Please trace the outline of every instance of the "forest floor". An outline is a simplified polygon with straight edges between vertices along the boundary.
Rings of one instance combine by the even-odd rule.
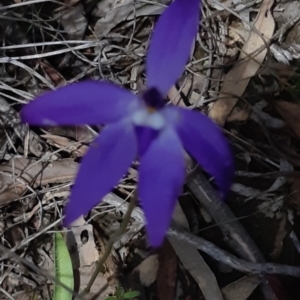
[[[252,0],[205,0],[202,4],[200,27],[185,72],[169,92],[168,100],[171,104],[201,111],[222,127],[233,148],[236,166],[236,176],[227,200],[222,206],[206,176],[198,170],[190,172],[173,218],[187,231],[178,233],[172,226],[161,249],[153,251],[147,241],[142,210],[138,207],[134,209],[125,233],[113,245],[112,250],[90,291],[83,299],[156,299],[160,300],[189,299],[222,300],[299,299],[300,283],[300,75],[300,6],[299,1]],[[95,269],[96,262],[104,255],[109,239],[120,227],[128,206],[128,200],[136,189],[138,165],[134,164],[113,192],[105,197],[101,203],[69,229],[62,227],[63,209],[67,201],[82,157],[93,139],[101,131],[101,126],[31,127],[21,122],[19,114],[22,107],[43,92],[86,79],[109,80],[136,93],[145,89],[145,59],[150,38],[155,22],[170,0],[66,0],[62,1],[46,0],[0,0],[0,264],[0,299],[44,299],[65,300],[69,298],[53,298],[54,279],[63,280],[55,268],[61,249],[55,249],[54,240],[55,233],[62,232],[68,247],[73,271],[75,296],[86,287]]]

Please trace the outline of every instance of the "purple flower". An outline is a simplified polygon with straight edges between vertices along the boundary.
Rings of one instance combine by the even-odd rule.
[[[138,192],[147,222],[147,230],[151,245],[155,247],[160,246],[170,222],[175,203],[181,191],[185,176],[184,148],[215,179],[223,196],[228,192],[234,172],[232,157],[229,146],[220,129],[203,114],[173,106],[165,106],[165,98],[169,89],[184,70],[193,40],[197,32],[199,17],[199,0],[175,0],[165,11],[158,21],[151,40],[146,65],[148,84],[148,89],[139,97],[113,84],[106,82],[87,81],[63,87],[40,96],[36,100],[24,107],[21,113],[23,121],[33,125],[52,125],[109,124],[91,145],[89,150],[83,159],[72,191],[70,200],[66,206],[64,224],[68,225],[82,214],[88,213],[118,182],[138,156],[140,160]]]

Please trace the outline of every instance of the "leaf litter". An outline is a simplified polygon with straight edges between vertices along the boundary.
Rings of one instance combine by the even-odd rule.
[[[28,2],[8,1],[1,3],[0,29],[1,51],[0,129],[1,179],[0,201],[1,213],[0,299],[52,299],[53,285],[53,231],[60,230],[62,211],[82,156],[86,151],[89,141],[102,129],[85,127],[55,128],[30,128],[20,123],[18,115],[20,106],[44,91],[86,78],[103,79],[138,90],[144,89],[144,58],[154,21],[170,1],[117,1],[107,0],[96,3],[88,1],[66,1],[62,3],[34,1]],[[277,263],[284,267],[296,267],[299,261],[299,176],[283,175],[298,171],[299,152],[298,99],[299,57],[297,16],[300,10],[298,1],[263,1],[207,1],[203,3],[202,26],[185,73],[168,95],[173,104],[194,108],[209,114],[217,123],[223,126],[235,152],[237,176],[227,204],[253,241],[266,261]],[[241,274],[232,267],[217,263],[212,250],[210,256],[197,251],[195,246],[187,241],[172,237],[171,249],[161,251],[174,252],[169,261],[152,260],[143,229],[144,220],[141,210],[135,209],[127,233],[116,242],[109,261],[99,275],[92,293],[102,299],[113,296],[119,285],[126,291],[137,290],[141,293],[136,299],[163,299],[166,294],[187,299],[197,294],[206,299],[259,299],[264,295],[265,299],[282,299],[283,295],[292,299],[298,299],[297,279],[284,276],[258,280],[258,275]],[[126,200],[136,187],[137,165],[133,167],[117,188],[72,231],[76,239],[69,250],[81,255],[72,259],[74,268],[81,278],[75,285],[75,292],[82,290],[92,274],[95,262],[102,255],[109,236],[118,229],[127,207]],[[197,200],[197,196],[187,184],[184,197],[190,204],[181,213],[187,220],[190,232],[204,238],[237,257],[246,257],[231,250],[233,240],[236,226],[228,236],[221,230],[223,225],[218,219],[218,212],[225,216],[224,222],[232,222],[221,206],[217,211],[210,210]],[[169,270],[176,270],[163,287],[163,279],[156,274],[162,264]],[[152,280],[146,284],[140,279],[136,280],[136,269],[140,273],[152,272]],[[287,73],[273,71],[276,63],[278,70],[287,70],[283,64],[292,66]],[[6,256],[11,248],[17,256]],[[277,177],[264,176],[281,171]],[[212,217],[203,218],[203,210]],[[251,243],[242,246],[251,250]],[[24,264],[23,258],[32,266]],[[99,292],[105,286],[106,292]],[[40,270],[48,271],[48,276]]]

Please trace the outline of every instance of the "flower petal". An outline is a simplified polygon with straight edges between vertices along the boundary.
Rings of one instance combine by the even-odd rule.
[[[92,124],[90,125],[112,122],[120,119],[127,115],[139,105],[139,101],[137,97],[128,91],[108,82],[90,81],[86,81],[80,83],[67,85],[56,90],[49,92],[37,97],[37,99],[24,106],[21,112],[22,121],[34,125],[73,125]]]
[[[139,194],[142,207],[145,213],[147,224],[146,226],[150,242],[153,247],[158,247],[162,244],[164,237],[169,225],[172,214],[177,198],[181,191],[185,175],[185,164],[183,148],[179,139],[175,131],[172,128],[168,127],[161,131],[159,135],[152,143],[141,159],[141,163],[139,171]]]
[[[146,151],[152,142],[157,136],[159,133],[159,131],[145,126],[135,126],[135,131],[138,138],[138,152],[139,156],[143,156]]]
[[[233,156],[228,141],[224,136],[220,128],[207,117],[203,114],[195,111],[191,111],[177,107],[168,107],[169,112],[173,112],[173,115],[177,115],[176,128],[178,133],[185,148],[208,173],[214,177],[222,195],[223,198],[228,192],[232,183],[234,174],[234,165]]]
[[[175,0],[163,13],[158,20],[153,33],[150,44],[147,59],[147,64],[146,68],[149,88],[156,87],[164,97],[167,94],[169,90],[184,70],[185,65],[189,57],[191,47],[197,31],[197,27],[199,20],[199,0]]]
[[[101,201],[104,196],[111,191],[125,173],[135,158],[137,146],[135,133],[132,125],[127,121],[123,121],[110,125],[104,129],[97,139],[92,143],[87,153],[83,159],[72,191],[70,199],[66,207],[65,214],[64,225],[67,226],[81,215],[85,214]]]

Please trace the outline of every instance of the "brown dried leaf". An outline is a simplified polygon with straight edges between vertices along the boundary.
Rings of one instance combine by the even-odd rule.
[[[206,89],[206,84],[207,78],[204,74],[200,74],[197,76],[191,75],[193,74],[188,74],[182,81],[182,83],[180,79],[179,84],[180,88],[178,90],[174,84],[168,92],[168,96],[171,102],[176,106],[186,107],[186,106],[183,100],[182,95],[183,95],[189,99],[189,104],[193,105],[197,102],[199,102],[200,94],[196,93],[195,90],[197,90],[201,91]],[[216,75],[216,72],[213,72],[212,76],[211,85],[215,84],[214,76]]]
[[[237,105],[236,105],[231,112],[227,119],[228,122],[238,121],[242,122],[248,120],[251,113],[251,110],[249,106],[248,105],[245,107],[241,108]]]
[[[206,299],[223,300],[222,295],[215,277],[213,273],[202,257],[197,249],[193,246],[189,244],[182,240],[177,239],[172,237],[168,237],[169,240],[175,251],[182,263],[185,268],[191,275],[197,283],[203,294]],[[174,211],[173,215],[173,219],[176,223],[185,228],[190,229],[186,218],[179,204],[177,204]]]
[[[80,144],[80,143],[73,142],[73,141],[65,137],[56,135],[48,134],[44,134],[40,136],[44,138],[45,138],[49,144],[54,146],[58,148],[64,148],[65,151],[70,153],[74,152],[76,156],[81,157],[87,152],[88,146]]]
[[[159,265],[158,260],[158,254],[154,254],[149,256],[140,263],[134,270],[134,272],[138,272],[139,274],[140,281],[143,285],[147,287],[151,285],[156,279]]]
[[[260,284],[261,280],[258,275],[250,275],[242,278],[228,285],[222,289],[222,292],[226,300],[235,300],[237,299],[242,300],[246,300],[252,293],[256,287]]]
[[[50,128],[45,131],[44,130],[45,134],[50,134],[57,135],[72,139],[73,140],[84,143],[89,143],[93,141],[95,137],[95,134],[86,126],[80,126],[76,125],[78,126],[65,126],[61,127],[59,126],[55,126]]]
[[[249,30],[246,29],[242,22],[238,21],[234,21],[230,24],[229,31],[229,36],[230,38],[229,45],[232,45],[236,43],[236,42],[240,42],[244,43],[248,40],[249,36]]]
[[[217,123],[222,126],[224,125],[229,115],[232,111],[238,100],[238,98],[242,96],[250,80],[250,78],[256,74],[265,58],[267,50],[265,49],[257,54],[252,59],[253,53],[265,45],[264,42],[258,34],[253,30],[252,30],[248,39],[244,46],[237,62],[226,75],[220,93],[220,99],[214,103],[208,115]],[[257,18],[254,24],[254,26],[261,34],[265,39],[267,43],[272,36],[275,28],[275,23],[271,13],[271,8],[275,0],[264,0],[262,4]]]
[[[5,231],[5,238],[10,245],[11,247],[15,247],[15,246],[20,244],[25,238],[25,236],[24,232],[21,227],[22,226],[17,225],[9,224],[10,225],[8,230]]]
[[[66,80],[48,61],[44,59],[44,61],[41,61],[39,62],[40,66],[46,76],[47,75],[51,80],[53,85],[56,87],[64,86],[66,84]]]
[[[280,100],[275,102],[274,101],[275,107],[284,120],[298,137],[300,138],[300,106],[299,104]]]
[[[27,190],[27,186],[41,186],[53,183],[63,183],[74,179],[79,165],[71,159],[63,159],[59,161],[54,161],[50,163],[38,162],[33,159],[28,159],[24,157],[12,159],[9,163],[0,165],[0,207],[8,204],[19,199]]]
[[[65,10],[64,11],[61,18],[61,22],[71,41],[72,40],[80,40],[83,38],[87,25],[87,20],[84,14],[84,9],[82,3],[79,2],[73,6],[69,7]]]
[[[90,290],[90,291],[86,297],[81,299],[89,300],[94,299],[101,300],[105,300],[109,294],[113,294],[115,292],[115,288],[109,285],[107,278],[100,272],[96,278],[96,279]],[[91,266],[81,267],[79,271],[80,275],[80,280],[81,292],[86,287],[88,283],[96,268],[96,263]]]

